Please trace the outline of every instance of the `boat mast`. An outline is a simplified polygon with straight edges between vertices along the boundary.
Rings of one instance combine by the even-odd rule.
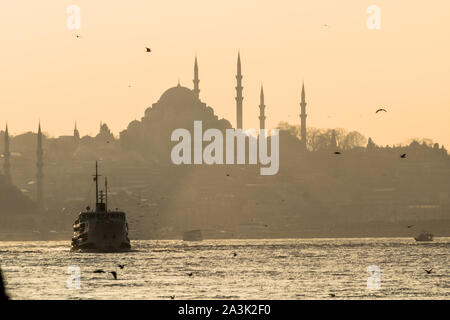
[[[96,160],[95,165],[95,178],[94,178],[96,185],[96,203],[98,203],[98,165]]]

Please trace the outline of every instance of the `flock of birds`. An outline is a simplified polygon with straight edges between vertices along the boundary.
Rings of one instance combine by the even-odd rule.
[[[97,269],[93,271],[93,273],[100,274],[109,273],[113,276],[114,280],[118,280],[117,271],[106,271],[103,269]],[[120,269],[124,269],[125,267],[126,266],[122,264],[118,264],[118,266]],[[186,276],[191,277],[195,274],[192,272],[188,272]],[[173,300],[174,298],[175,300],[175,295],[172,295],[168,297]],[[233,257],[236,257],[238,255],[236,254],[238,253],[234,252],[232,253]],[[0,281],[1,279],[1,269],[0,271]],[[0,286],[2,284],[1,280],[0,282]],[[1,291],[0,294],[1,296]]]
[[[107,272],[102,269],[96,269],[98,270],[94,270],[93,273],[109,273],[113,275],[114,280],[117,280],[118,279],[116,271],[111,271]],[[433,270],[433,268],[429,268],[431,269],[424,269],[424,270],[427,274],[431,274]],[[195,274],[192,272],[188,272],[186,276],[191,277]],[[333,298],[337,296],[336,295],[335,293],[329,293],[329,296]],[[125,265],[118,264],[118,266],[120,269],[124,269]],[[172,300],[174,300],[176,296],[175,295],[171,295],[168,297]],[[233,252],[232,254],[234,258],[235,257],[239,254],[235,253],[237,252]],[[410,226],[406,226],[409,228],[413,227],[413,225],[408,225]]]
[[[377,114],[381,112],[386,112],[388,111],[384,108],[378,108],[375,113]],[[115,280],[117,280],[117,272],[115,271],[109,271],[112,275]],[[93,273],[107,273],[102,269],[97,269],[99,270],[94,270]],[[424,270],[427,274],[431,274],[433,269],[434,268],[429,268],[431,269],[424,269]],[[145,47],[145,52],[148,53],[152,53],[151,48],[147,47]],[[408,154],[404,153],[399,156],[403,159],[406,158],[407,155]],[[332,297],[336,297],[336,293],[330,293],[329,296]],[[339,151],[335,151],[334,154],[339,155],[343,153]],[[193,272],[186,274],[190,277],[194,276],[193,275]],[[124,268],[124,265],[123,265],[118,264],[119,268],[122,269]],[[330,26],[324,23],[323,27],[329,28]],[[175,299],[175,295],[171,295],[169,299]],[[237,256],[237,252],[233,252],[233,257]],[[76,38],[81,38],[81,36],[77,34],[76,33]],[[408,225],[407,228],[411,228],[415,225]],[[231,175],[227,173],[226,176],[228,177]],[[129,88],[131,88],[131,85],[128,85]],[[269,225],[265,225],[266,228]]]
[[[110,271],[107,273],[111,273],[115,280],[117,280],[117,272],[115,271]],[[94,270],[93,273],[105,273],[107,272],[102,269],[96,269],[98,270]],[[121,269],[124,269],[125,265],[118,264],[120,265],[117,266]]]
[[[384,107],[382,108],[377,109],[375,113],[377,114],[381,112],[387,112],[387,111]],[[152,52],[151,48],[147,47],[145,47],[145,51],[146,53],[150,53]],[[339,151],[335,151],[334,154],[339,155],[340,155],[343,153]],[[322,26],[327,28],[331,27],[329,25],[325,24],[324,24]],[[406,158],[406,154],[403,154],[399,157],[403,158]],[[80,38],[81,36],[77,34],[76,33],[76,38]],[[129,85],[127,86],[130,88],[133,86]],[[229,176],[229,174],[226,175]],[[108,142],[109,144],[109,141]]]

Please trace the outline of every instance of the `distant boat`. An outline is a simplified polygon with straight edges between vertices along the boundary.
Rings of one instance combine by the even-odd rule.
[[[433,239],[434,235],[428,232],[424,232],[414,238],[417,241],[421,241],[419,242],[426,241],[433,241]]]
[[[201,230],[191,230],[183,233],[183,241],[202,241],[203,239]]]

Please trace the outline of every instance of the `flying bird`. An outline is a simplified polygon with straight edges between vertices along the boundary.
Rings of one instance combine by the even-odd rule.
[[[400,156],[402,158],[406,158],[406,153],[405,153]]]
[[[170,298],[171,299],[173,300],[175,297],[175,295],[171,295]]]
[[[147,53],[151,52],[151,49],[147,47],[145,48]]]
[[[120,264],[118,265],[120,269],[123,269],[124,267],[125,266]]]
[[[190,277],[194,274],[191,272],[187,274],[189,275],[188,276]]]
[[[413,225],[408,225],[407,228],[411,228],[415,226]]]
[[[93,273],[105,273],[105,271],[101,269],[100,269],[93,271]]]
[[[387,110],[383,108],[381,108],[377,110],[376,113],[383,112],[387,112]]]
[[[337,151],[333,153],[337,155],[343,154],[341,152]]]
[[[81,38],[81,36],[77,34],[76,33],[76,38]]]
[[[226,176],[229,177],[231,175],[227,173]]]
[[[431,273],[433,269],[432,267],[431,269],[427,270],[428,269],[423,269],[425,270],[427,274],[431,274]]]
[[[117,280],[117,273],[114,271],[109,272],[112,274],[115,280]]]
[[[235,253],[234,251],[233,256],[236,257],[237,255],[236,251]]]
[[[331,296],[329,297],[333,297],[337,296],[333,293],[328,294]]]

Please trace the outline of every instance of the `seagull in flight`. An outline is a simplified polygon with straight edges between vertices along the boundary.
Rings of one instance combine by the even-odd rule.
[[[428,269],[423,269],[425,270],[427,274],[431,274],[431,273],[433,269],[432,267],[431,269],[427,270]]]
[[[151,49],[147,47],[145,48],[147,53],[150,53],[151,51]]]
[[[400,156],[402,158],[406,158],[406,153],[405,153]]]
[[[387,112],[387,110],[383,108],[381,108],[377,110],[376,113],[383,112]]]
[[[333,153],[337,155],[343,154],[341,152],[337,151]]]
[[[93,273],[105,273],[105,271],[101,269],[100,269],[93,271]]]
[[[407,228],[411,228],[415,226],[413,225],[408,225]]]

